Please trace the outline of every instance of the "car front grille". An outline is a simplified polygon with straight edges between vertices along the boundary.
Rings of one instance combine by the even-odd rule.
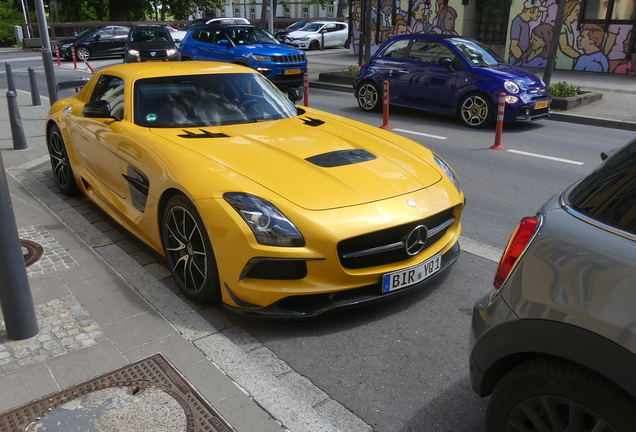
[[[429,232],[423,251],[442,238],[454,221],[454,208],[450,208],[442,212],[421,220],[348,239],[339,243],[337,248],[341,264],[346,269],[358,269],[390,264],[412,258],[407,252],[405,245],[407,237],[416,226],[425,225]]]
[[[141,58],[148,59],[163,59],[167,58],[167,55],[166,50],[162,49],[160,50],[139,50],[139,54]],[[152,54],[150,54],[154,52],[155,53],[154,57]]]
[[[276,63],[302,63],[306,62],[306,58],[305,54],[301,54],[297,55],[291,55],[275,56],[271,56],[272,61]]]

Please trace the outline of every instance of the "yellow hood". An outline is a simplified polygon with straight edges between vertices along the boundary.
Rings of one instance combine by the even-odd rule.
[[[441,175],[435,167],[408,151],[361,129],[330,119],[323,123],[319,120],[313,122],[307,115],[283,120],[228,126],[180,129],[167,129],[153,128],[152,132],[162,137],[227,167],[276,193],[298,206],[312,210],[322,210],[366,203],[385,199],[428,187],[441,179]],[[185,138],[186,134],[195,134],[199,137]],[[217,135],[202,137],[206,132]]]

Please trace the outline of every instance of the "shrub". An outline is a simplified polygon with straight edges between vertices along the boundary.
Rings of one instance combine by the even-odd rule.
[[[567,97],[577,95],[580,91],[580,86],[576,88],[573,84],[569,84],[564,81],[555,84],[547,87],[547,90],[552,97]]]
[[[12,2],[8,1],[0,1],[0,46],[11,46],[16,44],[16,39],[14,25],[21,25],[24,20],[22,15],[19,10],[15,9]]]
[[[349,75],[356,76],[358,75],[360,71],[360,67],[356,65],[350,65],[347,71]]]

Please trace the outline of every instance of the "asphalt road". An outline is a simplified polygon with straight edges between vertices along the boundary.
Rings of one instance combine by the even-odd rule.
[[[391,132],[407,136],[434,150],[456,170],[467,198],[467,207],[463,218],[462,255],[449,274],[422,290],[373,306],[326,314],[315,319],[300,321],[269,321],[244,318],[221,308],[208,308],[198,312],[220,314],[261,342],[292,368],[304,376],[379,432],[412,431],[482,431],[487,401],[474,396],[468,382],[468,332],[473,302],[490,288],[498,257],[518,221],[525,216],[532,215],[547,198],[589,172],[600,162],[599,153],[621,145],[634,136],[631,132],[549,121],[505,126],[503,137],[504,150],[489,150],[494,141],[494,130],[468,130],[455,119],[392,108],[390,118]],[[353,94],[311,89],[310,105],[379,127],[383,123],[381,114],[364,113],[357,106]],[[17,87],[28,91],[27,66],[34,66],[41,80],[41,57],[30,55],[11,60]],[[65,62],[62,67],[56,67],[56,81],[71,80],[91,73],[72,70],[72,63]],[[117,59],[91,61],[91,65],[95,68],[122,61]],[[47,88],[44,83],[40,88],[44,96]]]

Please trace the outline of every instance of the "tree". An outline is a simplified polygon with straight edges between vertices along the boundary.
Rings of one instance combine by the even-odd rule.
[[[16,38],[14,28],[15,25],[20,25],[24,23],[24,18],[22,12],[14,6],[13,2],[9,0],[0,0],[0,46],[10,46],[16,44]]]
[[[149,18],[154,19],[165,20],[169,16],[176,20],[184,20],[198,10],[211,10],[225,6],[223,0],[106,0],[61,0],[60,14],[64,21],[142,21]]]

